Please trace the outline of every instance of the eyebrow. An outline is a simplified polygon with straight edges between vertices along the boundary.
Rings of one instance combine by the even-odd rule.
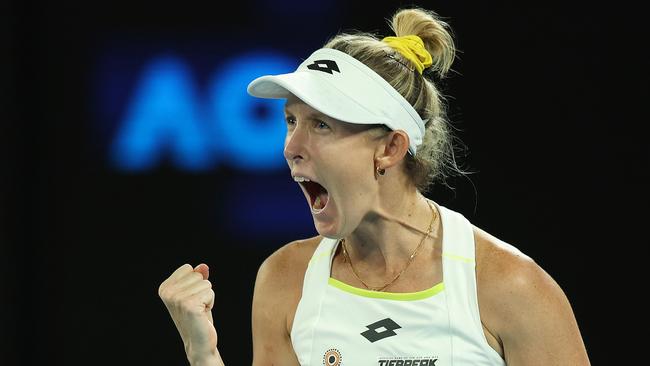
[[[306,115],[306,118],[311,120],[315,119],[322,120],[326,120],[332,117],[330,117],[320,112],[316,111],[314,112],[310,112],[310,113]],[[292,115],[294,114],[285,106],[284,110],[285,114],[289,114]]]

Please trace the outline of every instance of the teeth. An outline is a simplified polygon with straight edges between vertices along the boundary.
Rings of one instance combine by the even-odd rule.
[[[309,182],[310,180],[307,178],[299,176],[295,176],[294,179],[294,181],[299,182],[305,182],[305,181]]]

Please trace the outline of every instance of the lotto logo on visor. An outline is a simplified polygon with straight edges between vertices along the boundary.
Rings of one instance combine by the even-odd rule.
[[[311,64],[306,66],[308,69],[326,72],[326,73],[333,74],[333,70],[340,73],[338,66],[335,61],[331,60],[317,60]]]
[[[333,49],[324,48],[316,51],[309,57],[292,73],[262,76],[257,78],[250,83],[247,90],[250,95],[263,98],[287,98],[294,96],[313,108],[330,117],[345,122],[359,124],[383,124],[391,129],[404,131],[409,136],[409,152],[414,155],[424,136],[424,122],[409,102],[384,79],[363,63],[346,53]]]

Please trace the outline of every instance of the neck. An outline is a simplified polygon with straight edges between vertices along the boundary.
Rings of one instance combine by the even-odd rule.
[[[428,229],[437,213],[432,214],[432,206],[422,194],[414,189],[402,195],[386,195],[387,199],[378,200],[375,207],[367,214],[355,231],[345,238],[345,245],[355,266],[370,268],[379,275],[391,276],[402,270],[417,247],[422,241]],[[431,236],[435,236],[433,225],[430,237],[424,239],[424,243],[418,251],[418,257],[431,250],[426,244],[431,242]]]

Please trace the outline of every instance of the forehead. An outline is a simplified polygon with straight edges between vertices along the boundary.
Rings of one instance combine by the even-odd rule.
[[[326,117],[334,121],[334,119],[317,110],[306,103],[300,99],[292,95],[287,98],[284,108],[286,112],[301,113],[306,113],[310,115],[318,116],[322,117]]]
[[[355,124],[342,121],[329,116],[317,110],[295,96],[289,96],[286,101],[284,109],[286,114],[298,114],[307,119],[316,119],[333,124],[351,132],[361,132],[366,131],[378,125],[369,125]]]

